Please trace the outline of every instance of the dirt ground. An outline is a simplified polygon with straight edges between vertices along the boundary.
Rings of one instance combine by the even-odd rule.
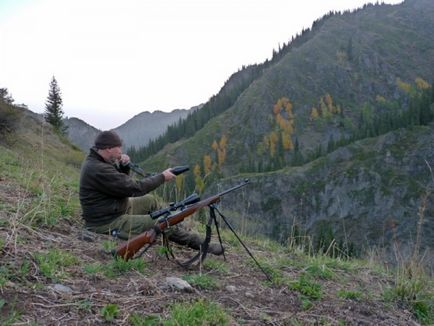
[[[0,214],[0,260],[0,324],[7,325],[130,325],[129,318],[133,313],[159,317],[163,320],[169,317],[171,304],[178,302],[191,302],[202,299],[216,303],[225,310],[230,317],[229,325],[418,325],[411,313],[406,309],[384,301],[380,294],[382,289],[389,281],[367,268],[362,268],[355,273],[336,269],[335,277],[319,280],[324,293],[320,299],[310,301],[307,307],[303,294],[288,287],[287,283],[270,283],[242,247],[224,242],[226,250],[226,263],[223,256],[209,257],[212,261],[224,264],[225,270],[199,265],[187,270],[166,259],[159,245],[152,246],[142,257],[146,266],[143,273],[128,271],[114,278],[98,273],[87,273],[84,266],[111,264],[114,258],[103,250],[103,243],[113,241],[109,236],[84,233],[80,223],[61,220],[57,225],[44,228],[31,228],[20,222],[19,201],[23,196],[16,187],[9,187],[5,179],[0,186],[1,209]],[[44,276],[35,258],[35,252],[45,252],[54,248],[62,249],[78,258],[78,263],[65,268],[65,276],[56,282]],[[209,275],[217,282],[214,288],[203,288],[193,285],[192,290],[177,290],[166,286],[166,277],[184,277],[188,275]],[[290,252],[269,252],[254,242],[246,241],[254,256],[263,258],[272,255],[279,255],[283,258],[292,258]],[[281,265],[276,267],[282,278],[289,280],[296,279],[305,270],[301,266]],[[101,309],[109,303],[119,306],[119,313],[113,321],[106,321],[101,314]],[[335,292],[352,288],[360,289],[364,298],[347,299],[337,296]],[[175,247],[176,256],[183,259],[192,254],[191,250]]]

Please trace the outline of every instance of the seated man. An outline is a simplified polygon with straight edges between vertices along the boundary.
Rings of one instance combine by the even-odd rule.
[[[103,131],[96,137],[94,145],[82,165],[81,169],[79,197],[86,229],[98,233],[113,234],[122,239],[128,239],[152,228],[156,222],[148,214],[160,208],[159,204],[156,198],[148,193],[164,183],[174,179],[175,175],[168,169],[157,175],[137,181],[130,177],[128,164],[130,160],[127,154],[122,154],[122,141],[115,131]],[[202,241],[198,235],[189,233],[179,227],[172,227],[167,234],[169,239],[179,244],[188,246],[199,251]],[[209,244],[208,252],[218,255],[223,254],[223,249],[220,244]]]

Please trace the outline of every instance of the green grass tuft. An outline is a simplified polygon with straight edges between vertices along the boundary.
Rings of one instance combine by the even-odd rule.
[[[41,273],[46,277],[56,281],[58,281],[62,279],[68,275],[64,268],[70,266],[74,265],[78,263],[78,259],[70,253],[63,250],[57,249],[51,249],[46,253],[35,253],[34,257],[36,260]]]
[[[187,325],[192,326],[215,325],[223,326],[229,324],[229,318],[225,311],[218,305],[216,303],[210,302],[201,299],[192,303],[184,302],[186,303],[177,303],[170,307],[170,318],[162,323],[165,326],[172,326]]]
[[[181,278],[183,279],[193,286],[195,286],[201,289],[208,290],[218,289],[218,284],[215,278],[212,276],[205,274],[199,274],[197,275],[186,275]]]

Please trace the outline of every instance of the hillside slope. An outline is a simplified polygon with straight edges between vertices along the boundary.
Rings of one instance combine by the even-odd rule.
[[[249,178],[251,184],[240,193],[228,197],[225,202],[237,216],[249,216],[249,223],[244,227],[249,234],[261,233],[284,243],[296,228],[301,234],[309,234],[319,241],[321,236],[327,234],[329,242],[333,239],[347,248],[351,247],[359,253],[368,251],[376,247],[392,249],[399,238],[400,249],[411,255],[416,244],[417,230],[420,231],[419,245],[422,250],[427,250],[426,263],[434,267],[434,175],[432,170],[434,166],[434,123],[426,127],[416,127],[409,130],[404,129],[388,133],[380,137],[363,140],[348,146],[340,148],[327,155],[301,167],[289,167],[278,171],[261,174],[244,174],[231,179]],[[230,179],[228,185],[223,179],[218,183],[219,187],[232,185],[234,181]],[[395,255],[389,254],[389,260],[395,260]],[[234,225],[240,225],[237,218]]]
[[[298,47],[294,47],[277,62],[269,68],[242,93],[231,108],[212,120],[193,137],[176,142],[143,163],[147,169],[178,164],[189,164],[196,169],[198,176],[185,182],[191,187],[200,188],[202,181],[209,186],[220,178],[246,173],[259,184],[253,192],[246,191],[245,200],[253,206],[248,216],[256,218],[254,231],[269,235],[284,242],[294,221],[298,222],[303,230],[318,238],[323,228],[330,229],[341,241],[350,236],[358,248],[365,248],[371,245],[391,245],[391,232],[397,231],[405,245],[413,240],[416,224],[412,218],[417,215],[424,193],[428,193],[425,213],[428,221],[433,219],[432,175],[430,170],[434,165],[431,147],[433,135],[432,125],[426,128],[413,126],[432,123],[434,112],[434,91],[429,82],[434,74],[434,2],[425,0],[408,0],[399,5],[371,5],[351,13],[330,15],[321,20],[312,32],[307,32],[307,40]],[[427,222],[423,224],[425,234],[424,248],[434,249],[432,223]],[[264,220],[263,215],[284,226],[274,230]],[[344,220],[351,224],[351,235],[343,231]],[[424,109],[429,119],[423,119],[420,107]],[[387,229],[385,225],[390,222],[398,228]],[[314,170],[323,164],[327,167],[322,170]],[[269,180],[265,191],[263,180]],[[331,155],[337,147],[343,148]],[[343,157],[335,153],[345,153]]]
[[[79,147],[82,151],[86,152],[94,145],[94,141],[100,130],[88,124],[84,121],[80,119],[72,117],[73,118],[68,118],[64,120],[65,125],[68,127],[67,131],[68,139],[74,144]]]
[[[409,0],[400,5],[382,5],[370,6],[352,13],[338,14],[325,18],[323,23],[304,44],[291,50],[279,61],[268,69],[242,94],[231,108],[210,122],[195,136],[170,147],[170,158],[178,163],[187,158],[190,164],[201,163],[204,155],[211,154],[214,164],[219,160],[210,148],[214,141],[219,142],[224,135],[226,140],[225,159],[222,169],[228,175],[239,172],[244,162],[269,163],[272,159],[270,152],[270,139],[277,136],[273,143],[277,151],[282,147],[284,162],[289,165],[295,155],[295,144],[306,160],[320,146],[326,147],[331,138],[336,141],[353,136],[359,127],[362,110],[368,110],[373,117],[397,105],[404,111],[409,100],[406,88],[415,83],[416,77],[430,82],[434,73],[434,37],[431,32],[434,28],[434,2],[425,0]],[[167,150],[145,163],[166,160]],[[292,144],[286,150],[280,139],[288,135]],[[322,115],[316,120],[311,118],[314,106]]]
[[[28,111],[22,111],[16,118],[14,126],[0,142],[0,262],[0,325],[82,325],[278,325],[333,324],[358,325],[362,324],[407,325],[429,324],[434,321],[432,280],[418,270],[407,268],[413,272],[400,277],[371,262],[330,258],[325,255],[305,255],[302,247],[283,247],[267,239],[242,237],[272,280],[268,282],[235,237],[227,229],[222,232],[227,257],[209,257],[203,265],[186,270],[166,260],[163,249],[158,243],[143,256],[126,263],[106,253],[120,242],[108,236],[84,233],[79,216],[77,192],[79,167],[83,154],[52,132],[51,128]],[[177,277],[187,280],[192,287],[187,290],[176,290],[167,283],[167,277]],[[176,247],[177,257],[184,258],[192,253]],[[203,230],[190,220],[183,224]],[[0,103],[0,116],[4,108]],[[224,213],[228,206],[225,202]]]

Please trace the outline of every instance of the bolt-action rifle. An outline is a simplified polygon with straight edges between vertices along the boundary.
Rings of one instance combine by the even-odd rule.
[[[141,167],[137,164],[130,161],[125,165],[128,167],[133,171],[139,175],[145,178],[146,177],[150,177],[156,174],[155,172],[151,172],[145,173]],[[170,170],[173,174],[177,175],[181,174],[189,170],[189,166],[183,165],[185,166],[176,166],[170,169],[172,170]]]
[[[152,244],[156,239],[157,235],[163,232],[167,228],[183,221],[184,219],[193,214],[200,209],[206,207],[211,206],[219,202],[222,196],[238,189],[248,184],[248,180],[243,181],[245,182],[205,199],[189,205],[184,205],[183,210],[180,211],[172,215],[166,214],[170,210],[163,210],[164,212],[160,215],[165,215],[163,218],[159,219],[153,228],[142,233],[122,244],[115,250],[115,255],[124,258],[122,259],[128,260],[134,256],[139,250],[147,244]]]

